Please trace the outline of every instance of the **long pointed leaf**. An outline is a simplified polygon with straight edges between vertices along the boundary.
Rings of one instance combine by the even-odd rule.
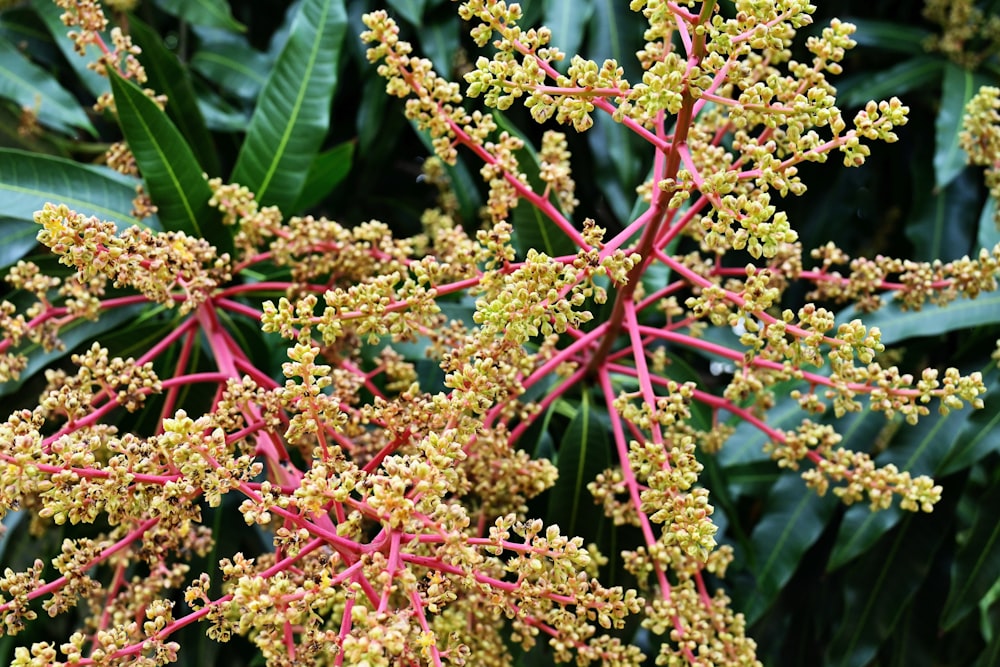
[[[593,500],[586,487],[599,474],[610,465],[610,447],[605,428],[596,414],[594,404],[589,392],[585,391],[576,415],[570,423],[560,443],[556,462],[559,474],[556,484],[550,491],[550,501],[547,515],[548,523],[558,524],[565,535],[579,535],[590,541],[596,540],[600,521],[594,519],[602,517],[593,510]]]
[[[944,630],[950,630],[970,612],[974,609],[1000,578],[1000,522],[996,521],[1000,513],[1000,484],[995,484],[976,504],[977,510],[971,533],[959,550],[952,564],[951,587],[942,615],[941,623]]]
[[[997,204],[997,200],[990,196],[986,201],[980,214],[978,226],[977,244],[979,248],[993,249],[1000,242],[1000,229],[995,218]]]
[[[886,345],[916,337],[933,336],[947,332],[1000,322],[1000,291],[978,295],[976,299],[959,298],[945,306],[926,304],[919,310],[903,310],[897,301],[890,301],[877,311],[860,316],[868,327],[878,327],[881,332],[881,341]],[[852,305],[837,314],[837,323],[847,322],[860,317]]]
[[[857,29],[852,37],[859,45],[918,55],[923,55],[926,51],[924,45],[927,39],[932,33],[924,28],[893,22],[845,17],[844,20],[854,24]]]
[[[35,110],[41,123],[71,135],[77,128],[85,130],[92,135],[96,135],[96,131],[86,113],[73,96],[63,88],[53,76],[30,61],[10,43],[0,40],[0,96],[13,101],[20,107]]]
[[[413,25],[419,28],[422,24],[422,20],[425,9],[426,0],[387,0],[388,3],[392,10],[400,15]]]
[[[862,667],[869,664],[883,642],[891,636],[902,614],[928,574],[936,552],[949,532],[948,528],[953,518],[953,508],[940,508],[930,515],[910,515],[888,541],[847,572],[845,584],[846,611],[835,636],[830,642],[828,659],[824,664],[846,667]]]
[[[995,366],[984,374],[984,381],[987,387],[983,408],[973,412],[965,423],[937,474],[943,476],[952,474],[975,464],[991,453],[1000,451],[1000,375]]]
[[[751,569],[752,583],[738,591],[738,599],[743,600],[739,607],[746,615],[748,623],[752,623],[768,609],[794,573],[806,552],[820,536],[837,506],[837,500],[829,496],[820,497],[795,474],[782,475],[774,486],[767,500],[763,519],[754,529],[751,536],[753,559]]]
[[[340,183],[344,180],[350,171],[355,150],[355,141],[347,141],[317,155],[310,169],[309,176],[298,201],[294,207],[297,212],[313,207],[325,197]]]
[[[168,102],[166,109],[168,115],[182,133],[198,159],[203,169],[211,175],[217,175],[220,171],[217,153],[211,136],[206,128],[204,119],[197,105],[197,98],[187,69],[181,65],[176,55],[167,48],[156,31],[133,15],[129,20],[129,26],[134,42],[143,50],[138,56],[147,73],[149,87],[167,96]]]
[[[246,27],[234,19],[231,14],[228,2],[217,0],[156,0],[156,4],[165,11],[195,25],[203,25],[235,32],[246,32]]]
[[[252,190],[263,204],[275,205],[289,213],[301,194],[307,180],[311,164],[321,145],[329,126],[331,101],[337,81],[337,71],[341,47],[346,27],[346,11],[342,0],[306,0],[301,7],[285,44],[262,92],[234,170],[233,179]]]
[[[62,53],[78,78],[95,98],[109,91],[109,85],[107,80],[87,66],[98,58],[98,48],[91,44],[85,57],[76,53],[73,41],[68,38],[67,34],[69,30],[60,18],[63,12],[52,0],[33,0],[30,4],[48,28],[56,45]]]
[[[846,109],[865,105],[866,101],[886,99],[894,95],[902,97],[911,91],[939,85],[944,64],[941,59],[928,56],[920,56],[903,61],[886,70],[862,74],[852,77],[837,85],[838,93],[838,104]]]
[[[147,185],[150,196],[157,206],[160,220],[165,229],[205,238],[223,252],[229,251],[232,246],[228,231],[222,228],[218,213],[208,205],[211,191],[196,159],[180,132],[163,111],[134,84],[112,73],[111,84],[121,127]]]
[[[982,85],[991,85],[991,80],[984,75],[976,74],[950,62],[945,68],[940,110],[936,119],[934,167],[936,187],[941,188],[950,183],[967,165],[967,156],[960,146],[958,141],[966,104],[979,90]]]
[[[557,47],[566,53],[567,57],[561,64],[562,69],[567,68],[570,58],[579,52],[585,32],[586,25],[593,11],[593,6],[591,0],[549,0],[546,4],[545,18],[543,23],[552,30],[552,45]]]
[[[455,55],[460,47],[461,37],[460,21],[457,16],[450,13],[434,19],[421,27],[421,46],[434,65],[435,70],[446,77],[452,74]]]
[[[979,177],[970,170],[963,170],[945,187],[934,190],[929,171],[916,168],[913,173],[914,183],[913,214],[904,231],[916,250],[911,259],[919,261],[953,260],[971,253],[977,222],[980,197],[978,181]]]
[[[155,219],[138,220],[132,213],[132,200],[135,195],[134,186],[126,179],[105,168],[86,166],[71,160],[12,149],[0,149],[0,198],[3,202],[3,214],[5,218],[22,221],[33,226],[34,213],[43,208],[46,202],[61,203],[81,214],[115,222],[119,228],[136,225],[158,228],[159,224]]]
[[[38,244],[36,240],[38,229],[38,225],[32,223],[0,217],[0,238],[2,242],[0,246],[0,268],[4,268],[12,265],[23,258]]]
[[[876,458],[876,465],[892,464],[915,475],[922,474],[936,474],[944,462],[952,445],[972,411],[967,408],[944,416],[935,411],[925,417],[915,426],[902,425],[886,452]],[[828,571],[833,571],[869,550],[885,534],[909,513],[899,509],[898,503],[886,510],[871,512],[867,504],[863,503],[852,507],[846,512],[839,529],[837,539],[827,566]]]
[[[224,40],[202,38],[200,47],[191,60],[191,67],[215,85],[245,100],[251,100],[256,98],[266,81],[266,76],[272,65],[272,61],[268,55],[251,47],[244,37]]]

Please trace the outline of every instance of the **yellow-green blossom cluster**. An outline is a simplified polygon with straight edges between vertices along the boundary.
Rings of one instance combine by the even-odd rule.
[[[131,286],[156,302],[170,306],[179,300],[181,312],[188,312],[204,301],[218,285],[227,282],[230,278],[229,255],[218,256],[215,248],[203,239],[191,237],[183,232],[153,232],[147,229],[132,226],[119,235],[113,223],[82,215],[63,205],[46,204],[35,216],[35,221],[44,228],[38,233],[38,240],[58,255],[61,263],[75,269],[82,280],[86,281],[101,274],[113,281],[116,287]]]
[[[862,501],[866,496],[873,510],[886,509],[891,506],[894,497],[900,497],[900,507],[905,510],[930,512],[941,497],[943,488],[926,475],[912,477],[908,471],[900,471],[893,463],[878,468],[867,453],[847,450],[837,446],[842,438],[830,425],[823,425],[804,420],[796,430],[782,432],[780,442],[773,443],[772,456],[779,466],[797,470],[802,459],[811,458],[814,465],[802,473],[803,479],[822,496],[832,487],[833,493],[848,505]]]

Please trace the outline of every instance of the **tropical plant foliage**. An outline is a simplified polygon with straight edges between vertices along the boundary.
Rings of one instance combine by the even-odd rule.
[[[301,0],[295,3],[185,0],[36,0],[0,3],[0,265],[9,271],[0,312],[0,460],[2,664],[82,664],[553,664],[997,664],[1000,380],[996,357],[1000,103],[996,2],[838,3],[527,0],[519,8],[492,0]]]

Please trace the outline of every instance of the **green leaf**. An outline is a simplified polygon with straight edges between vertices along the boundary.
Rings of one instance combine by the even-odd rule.
[[[329,127],[331,102],[336,85],[339,58],[346,27],[346,13],[343,0],[305,0],[297,14],[286,42],[264,87],[235,166],[232,179],[253,191],[262,204],[276,206],[287,214],[291,212],[307,181],[309,170]]]
[[[31,5],[51,33],[53,40],[80,81],[95,98],[109,92],[109,85],[108,80],[87,66],[91,63],[96,61],[100,54],[97,45],[88,45],[86,57],[76,53],[74,42],[68,38],[67,34],[70,29],[62,22],[61,17],[63,10],[50,0],[32,0]],[[104,35],[106,41],[110,41],[107,35]]]
[[[643,48],[642,25],[644,21],[642,16],[629,10],[628,6],[615,0],[591,0],[593,15],[587,26],[587,55],[600,64],[606,59],[613,59],[625,70],[625,74],[630,80],[639,75],[641,70],[635,60],[634,54]]]
[[[579,535],[590,541],[595,540],[599,522],[595,520],[597,513],[594,507],[593,499],[586,487],[591,482],[611,464],[610,447],[606,430],[599,417],[589,391],[584,391],[576,413],[560,442],[556,462],[559,473],[556,483],[549,493],[550,500],[547,514],[548,524],[558,524],[563,534],[569,536]]]
[[[994,667],[1000,663],[1000,633],[994,629],[1000,626],[997,621],[1000,616],[996,605],[991,609],[985,610],[982,614],[986,623],[988,623],[988,628],[993,629],[992,634],[984,633],[985,638],[988,643],[979,656],[979,660],[975,663],[975,667]]]
[[[211,191],[194,155],[181,134],[162,110],[133,83],[112,73],[111,82],[120,125],[146,183],[151,198],[158,207],[159,218],[164,228],[170,231],[183,231],[189,235],[204,238],[215,245],[222,253],[232,249],[232,241],[228,231],[222,227],[218,213],[208,205]]]
[[[36,223],[4,217],[0,217],[0,254],[0,268],[8,267],[20,260],[34,248],[37,243],[36,238],[39,227]]]
[[[837,324],[860,318],[868,328],[877,327],[881,330],[881,341],[888,345],[913,338],[939,335],[947,332],[1000,322],[1000,292],[980,294],[976,299],[961,297],[945,306],[926,304],[919,310],[903,310],[899,302],[893,299],[874,312],[859,314],[853,305],[837,314]]]
[[[861,667],[869,664],[881,645],[891,636],[903,612],[924,581],[953,520],[953,508],[941,507],[929,515],[909,515],[892,537],[846,572],[844,584],[845,609],[835,636],[827,644],[829,648],[826,664],[844,667]]]
[[[86,166],[71,160],[12,149],[0,149],[0,195],[3,201],[3,216],[10,220],[17,220],[34,226],[34,213],[43,208],[46,202],[65,204],[76,212],[114,222],[120,228],[136,225],[158,228],[159,224],[155,218],[140,220],[132,214],[132,200],[136,194],[132,181],[104,167]]]
[[[57,349],[46,353],[38,343],[27,343],[15,351],[19,354],[28,355],[28,364],[19,379],[0,384],[0,396],[7,396],[15,393],[34,375],[52,366],[55,361],[67,356],[83,343],[99,338],[102,333],[121,328],[132,322],[144,309],[148,309],[148,304],[137,304],[102,312],[98,321],[92,321],[81,318],[74,319],[59,329],[59,338],[65,343],[65,349]]]
[[[899,523],[905,513],[896,504],[885,510],[872,512],[868,505],[863,503],[851,506],[846,512],[839,528],[836,545],[828,560],[827,571],[831,572],[841,567],[869,549],[875,542]]]
[[[770,441],[766,433],[749,422],[738,420],[735,430],[717,454],[717,459],[722,467],[727,468],[765,461],[771,461],[771,455],[764,449]],[[774,388],[776,402],[773,408],[768,411],[767,423],[770,427],[778,429],[793,429],[809,416],[789,394],[793,389],[804,387],[800,381],[780,384]]]
[[[37,114],[38,120],[43,124],[68,134],[74,134],[74,127],[85,130],[90,134],[96,136],[96,131],[85,111],[71,94],[65,90],[51,74],[30,61],[16,48],[10,42],[0,41],[0,97],[11,100],[20,107],[34,110]]]
[[[929,30],[896,22],[892,22],[855,18],[843,18],[844,22],[853,23],[857,29],[852,38],[861,46],[876,48],[911,54],[919,56],[925,54],[924,44],[932,34]]]
[[[0,12],[0,39],[16,46],[23,53],[31,54],[31,59],[50,72],[62,62],[61,53],[53,41],[48,29],[34,11],[28,4],[17,7],[11,7]]]
[[[294,210],[301,211],[311,208],[321,201],[347,176],[350,171],[353,160],[355,141],[346,141],[316,156],[310,169],[308,178],[299,199],[295,205]]]
[[[191,67],[221,89],[245,100],[254,100],[266,82],[266,77],[272,66],[272,59],[265,53],[252,48],[245,37],[217,31],[199,30],[200,47],[191,60]]]
[[[512,212],[511,217],[514,230],[513,244],[519,257],[524,257],[530,248],[545,253],[551,257],[555,257],[573,254],[577,249],[575,244],[550,220],[537,208],[522,198]],[[514,152],[520,169],[528,175],[528,183],[536,193],[544,191],[544,183],[539,176],[541,169],[540,157],[532,144],[516,126],[506,118],[502,112],[493,110],[492,114],[498,128],[523,141],[523,148]],[[552,197],[554,205],[559,208],[558,202]]]
[[[238,133],[244,131],[249,122],[250,114],[239,109],[212,90],[196,84],[199,109],[203,116],[207,127],[211,130],[230,133]]]
[[[965,422],[946,458],[936,473],[941,476],[949,475],[974,465],[991,453],[1000,451],[1000,375],[997,371],[996,366],[991,364],[991,369],[983,375],[987,387],[983,409],[973,411]]]
[[[951,629],[978,605],[980,601],[1000,579],[1000,522],[996,521],[1000,513],[1000,483],[995,483],[976,503],[977,510],[970,534],[958,550],[951,567],[951,588],[941,616],[941,628],[946,631]]]
[[[450,76],[454,68],[454,58],[460,47],[461,32],[459,18],[453,14],[449,13],[424,25],[420,31],[421,47],[434,64],[435,71],[446,77]],[[384,97],[384,84],[382,92]]]
[[[915,252],[912,258],[917,261],[952,260],[969,254],[977,222],[977,211],[980,199],[978,179],[971,170],[963,170],[942,189],[935,189],[930,181],[930,171],[915,168],[913,172],[913,216],[905,226],[906,237],[914,244]]]
[[[629,217],[636,199],[641,203],[642,199],[635,196],[635,189],[642,179],[642,162],[634,147],[634,133],[615,121],[608,114],[596,114],[594,126],[587,132],[588,145],[594,157],[594,168],[597,172],[608,176],[598,179],[597,184],[618,220],[624,222],[634,219]]]
[[[750,572],[753,578],[737,589],[738,608],[746,614],[748,624],[752,624],[769,608],[796,570],[805,553],[818,539],[837,506],[837,500],[829,496],[821,497],[807,487],[797,474],[785,474],[780,477],[767,497],[762,520],[755,526],[751,535]]]
[[[917,56],[903,61],[886,70],[868,73],[852,77],[837,85],[838,93],[838,105],[847,108],[863,106],[870,100],[881,100],[896,96],[903,97],[907,93],[917,90],[925,90],[932,87],[941,79],[944,63],[941,59],[928,56]]]
[[[129,28],[134,41],[142,50],[138,57],[148,76],[148,87],[167,96],[168,102],[166,110],[168,116],[182,133],[195,154],[203,170],[210,175],[219,175],[220,169],[217,152],[197,103],[197,98],[187,69],[182,66],[178,59],[164,44],[157,31],[132,15],[129,20]]]
[[[915,426],[901,425],[886,450],[874,460],[879,467],[891,464],[914,475],[927,474],[937,474],[963,425],[970,416],[971,409],[967,408],[943,416],[935,410],[923,418]],[[834,547],[828,560],[827,571],[833,571],[866,552],[907,514],[895,503],[889,509],[872,512],[866,503],[860,503],[848,509],[840,526]]]
[[[453,186],[453,190],[458,200],[460,213],[463,220],[471,221],[478,219],[477,212],[482,204],[482,198],[477,187],[477,182],[460,155],[455,165],[443,165]],[[427,133],[417,130],[415,122],[411,120],[410,124],[430,155],[434,153],[433,145]],[[384,86],[379,87],[383,89],[384,94]]]
[[[592,0],[547,0],[543,24],[551,29],[552,36],[551,45],[558,48],[568,55],[558,66],[565,71],[572,56],[578,54],[586,31],[586,25],[593,11]]]
[[[228,2],[217,0],[155,0],[156,4],[166,12],[194,25],[208,26],[234,32],[246,32],[246,27],[232,17]]]
[[[982,86],[990,84],[990,79],[982,74],[977,74],[949,62],[945,67],[941,104],[935,124],[935,153],[934,157],[935,185],[939,189],[951,182],[967,166],[967,155],[958,144],[966,105]]]
[[[388,4],[393,11],[397,13],[414,26],[419,28],[422,24],[422,20],[425,9],[426,0],[387,0]]]
[[[987,198],[979,217],[978,225],[977,244],[978,248],[985,248],[991,251],[1000,241],[1000,228],[995,217],[997,203],[995,199],[991,196]]]

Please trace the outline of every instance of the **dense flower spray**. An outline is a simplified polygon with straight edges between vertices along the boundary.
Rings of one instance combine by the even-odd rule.
[[[70,323],[136,307],[177,324],[138,358],[117,358],[97,342],[73,355],[71,367],[52,368],[37,407],[16,411],[0,427],[0,508],[31,512],[36,533],[52,523],[96,524],[92,537],[66,540],[57,556],[0,579],[5,632],[15,634],[37,617],[36,600],[49,615],[82,608],[80,629],[59,646],[43,643],[17,649],[15,665],[167,664],[178,655],[173,633],[197,621],[215,641],[247,635],[270,665],[509,665],[513,647],[547,642],[556,661],[611,665],[642,665],[643,653],[617,633],[631,616],[664,640],[656,664],[756,664],[755,645],[719,583],[734,555],[717,541],[711,494],[701,482],[699,459],[727,446],[732,415],[766,433],[776,465],[799,470],[808,485],[852,503],[930,512],[942,493],[932,479],[874,463],[868,453],[844,449],[833,425],[807,420],[789,431],[767,424],[775,384],[798,379],[797,400],[811,413],[875,410],[916,423],[935,404],[942,410],[981,405],[982,377],[929,369],[916,378],[882,362],[879,332],[856,320],[838,325],[823,304],[853,302],[872,310],[887,291],[910,308],[994,289],[998,251],[945,264],[848,257],[832,244],[813,250],[807,260],[779,200],[806,191],[797,165],[838,156],[851,169],[863,165],[873,142],[893,142],[908,110],[898,99],[870,103],[852,119],[843,118],[826,75],[838,73],[854,27],[836,20],[807,40],[810,62],[791,60],[790,44],[815,9],[802,0],[738,1],[727,19],[715,2],[630,2],[648,21],[640,82],[626,81],[620,63],[572,57],[563,75],[549,31],[519,26],[520,6],[496,0],[471,0],[458,6],[475,42],[493,55],[478,57],[462,85],[445,80],[411,50],[386,12],[365,14],[364,39],[390,94],[406,99],[405,114],[431,136],[436,156],[425,163],[425,181],[441,190],[440,205],[423,213],[424,233],[400,239],[377,220],[349,229],[325,218],[293,217],[259,204],[245,187],[211,179],[212,203],[234,234],[232,256],[184,233],[123,229],[54,203],[38,213],[39,238],[73,273],[61,280],[24,261],[11,270],[7,283],[35,298],[27,309],[0,304],[2,380],[15,380],[31,363],[23,348],[56,349]],[[615,461],[588,489],[614,523],[634,525],[642,539],[621,554],[637,587],[605,586],[597,575],[605,554],[528,514],[528,503],[556,483],[556,468],[522,448],[522,436],[559,400],[584,385],[606,406]],[[646,140],[655,160],[640,214],[613,236],[579,211],[565,130],[587,132],[596,114],[606,114]],[[266,533],[274,549],[253,559],[231,550],[208,572],[191,572],[188,561],[223,549],[201,517],[209,508],[230,509]],[[488,196],[482,223],[460,218],[446,167],[461,151],[480,158]],[[521,103],[545,126],[535,187],[521,162],[524,142],[466,97],[501,111]],[[575,251],[559,256],[515,249],[512,211],[524,201],[538,211],[551,233],[568,239]],[[677,347],[709,353],[730,362],[733,372],[719,390],[675,377],[666,352]],[[240,341],[235,321],[259,322],[287,357],[274,377]],[[98,4],[62,1],[79,44],[103,44]],[[97,69],[114,68],[139,80],[126,36],[118,34]],[[419,341],[441,370],[430,382],[396,348]],[[463,295],[475,300],[471,322],[447,318],[441,308]],[[808,302],[794,311],[781,305],[789,284],[810,283]],[[703,336],[711,326],[738,330],[738,343],[728,346]],[[255,280],[263,266],[284,268],[285,281]],[[691,420],[696,404],[713,416],[706,429]],[[113,162],[134,169],[122,145]]]

